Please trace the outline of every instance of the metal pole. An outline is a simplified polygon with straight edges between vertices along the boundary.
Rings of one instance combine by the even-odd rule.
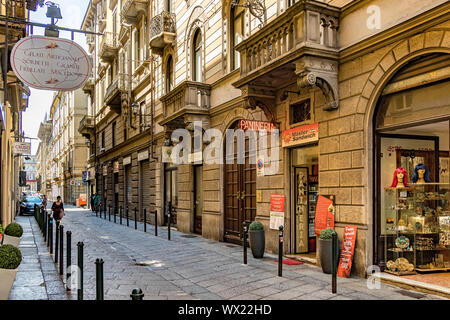
[[[278,276],[281,277],[282,277],[282,265],[283,247],[283,226],[279,226],[279,242],[278,267]]]
[[[332,264],[332,292],[334,295],[337,291],[337,260],[336,262],[337,256],[337,246],[338,248],[337,241],[337,234],[338,233],[334,232],[332,234],[332,260],[331,258]]]
[[[47,237],[46,242],[47,240],[47,246],[49,247],[50,244],[51,232],[50,228],[51,220],[50,221],[51,217],[49,213],[47,216]]]
[[[122,214],[123,210],[122,209],[122,205],[119,210],[120,220],[120,225],[122,225]]]
[[[243,262],[246,266],[247,262],[247,224],[244,220],[243,225]]]
[[[142,289],[138,288],[134,288],[136,289],[133,289],[131,295],[129,296],[133,299],[131,300],[143,300],[144,295]]]
[[[77,300],[83,300],[83,250],[84,244],[83,242],[79,242],[77,243],[78,251],[78,262],[79,280],[77,292]]]
[[[64,263],[64,244],[63,246],[64,238],[64,226],[62,225],[58,228],[60,228],[59,235],[60,233],[60,250],[59,255],[60,253],[59,262],[59,266],[60,270],[59,271],[60,275],[63,275]]]
[[[104,300],[103,280],[103,263],[104,263],[103,259],[99,259],[97,258],[95,263],[96,265],[96,300]]]
[[[47,228],[48,226],[47,217],[48,219],[47,215],[46,210],[43,211],[44,223],[43,221],[44,227],[44,232],[43,237],[44,235],[44,241],[46,241],[47,237]]]
[[[134,211],[134,219],[135,229],[137,229],[137,209],[135,206]]]
[[[129,212],[129,208],[127,204],[126,209],[126,213],[127,227],[129,227],[129,218],[128,214]]]
[[[169,202],[168,207],[168,239],[170,242],[170,225],[171,209],[171,202]]]
[[[158,227],[157,210],[154,211],[155,215],[154,222],[155,220],[154,224],[155,228],[155,236],[158,236]]]
[[[71,255],[72,251],[71,246],[71,235],[72,235],[71,231],[67,231],[66,234],[66,278],[66,282],[67,290],[69,291],[71,290],[70,281],[70,273],[69,273],[72,262],[71,261]]]
[[[48,238],[49,240],[50,254],[53,254],[53,218],[51,217],[49,217],[49,231]]]
[[[56,220],[56,224],[55,239],[55,256],[54,254],[55,259],[55,263],[58,263],[59,247],[59,222],[60,224],[59,220]]]
[[[116,222],[116,218],[117,208],[115,205],[114,210],[114,217],[113,220],[115,224]]]
[[[144,208],[144,213],[143,211],[144,217],[143,216],[144,219],[144,232],[146,232],[146,208]]]
[[[108,209],[108,220],[111,221],[111,207],[109,204]]]

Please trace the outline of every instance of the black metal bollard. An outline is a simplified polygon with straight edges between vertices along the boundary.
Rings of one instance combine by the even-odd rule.
[[[111,221],[111,206],[108,206],[108,220]]]
[[[72,255],[71,248],[71,235],[72,235],[71,231],[67,231],[66,234],[66,282],[67,290],[70,291],[71,289],[70,285],[69,284],[71,279],[70,278],[70,273],[69,273],[71,265],[71,253]]]
[[[98,216],[98,205],[95,205],[94,209],[96,216],[97,218]]]
[[[247,224],[244,220],[243,225],[243,262],[246,266],[247,262]]]
[[[44,232],[43,237],[44,235],[44,241],[46,241],[47,237],[47,230],[48,226],[47,217],[48,219],[46,210],[45,209],[43,213],[44,221]]]
[[[51,216],[49,213],[47,216],[47,235],[46,242],[47,240],[47,245],[49,248],[51,235],[50,230],[50,222]]]
[[[103,259],[99,259],[97,258],[95,263],[96,265],[96,300],[104,300],[103,280],[103,263],[104,263]]]
[[[129,217],[128,212],[129,214],[129,208],[127,204],[126,209],[126,213],[127,227],[129,227]]]
[[[83,300],[83,250],[84,244],[83,242],[79,242],[77,243],[78,251],[78,261],[77,259],[78,265],[79,279],[77,291],[77,300]]]
[[[334,295],[337,291],[337,260],[336,262],[337,256],[337,251],[338,247],[337,240],[337,234],[338,233],[334,232],[332,234],[332,260],[331,258],[332,264],[332,292]]]
[[[55,240],[55,256],[54,254],[55,259],[55,263],[58,263],[59,251],[59,233],[60,229],[59,224],[60,223],[59,220],[56,220]]]
[[[158,227],[157,210],[155,210],[154,212],[155,214],[155,219],[154,217],[155,224],[154,222],[155,230],[155,236],[158,236]]]
[[[113,219],[114,223],[116,223],[116,218],[117,208],[115,205],[114,209],[114,213],[113,211],[114,216]]]
[[[143,211],[144,218],[143,216],[144,222],[144,232],[146,232],[146,208],[144,208],[144,213]]]
[[[168,211],[168,240],[170,241],[171,236],[170,231],[171,231],[170,227],[171,209],[171,205],[169,202]]]
[[[119,210],[120,220],[120,225],[122,225],[122,213],[123,211],[121,206]]]
[[[138,288],[134,288],[136,289],[133,289],[131,295],[129,296],[133,299],[131,300],[143,300],[144,294],[142,290],[143,289]]]
[[[59,260],[59,271],[60,275],[63,275],[64,257],[64,244],[63,246],[64,240],[64,226],[62,225],[60,225],[60,232],[59,230],[60,238],[60,245],[59,243],[60,248],[59,255],[60,255]]]
[[[134,211],[134,219],[135,229],[137,229],[137,209],[135,206]]]
[[[282,277],[282,266],[283,248],[283,226],[279,226],[279,243],[278,262],[278,276],[281,277]]]
[[[53,218],[51,217],[49,217],[49,231],[48,236],[49,242],[50,254],[53,254]]]

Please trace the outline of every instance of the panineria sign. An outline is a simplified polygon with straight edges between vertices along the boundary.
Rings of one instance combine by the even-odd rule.
[[[28,86],[38,89],[61,91],[71,91],[82,87],[89,77],[91,70],[91,64],[88,55],[81,46],[71,40],[40,36],[31,36],[20,39],[15,45],[12,50],[11,57],[11,65],[17,77]]]

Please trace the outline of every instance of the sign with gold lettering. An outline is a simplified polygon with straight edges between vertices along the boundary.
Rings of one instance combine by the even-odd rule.
[[[27,85],[34,88],[44,90],[67,91],[71,91],[82,87],[89,77],[92,68],[89,57],[82,47],[73,41],[64,39],[34,35],[20,39],[14,46],[11,53],[11,65],[14,72],[19,79]]]

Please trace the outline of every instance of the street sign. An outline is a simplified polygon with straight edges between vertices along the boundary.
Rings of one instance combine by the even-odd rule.
[[[11,53],[11,67],[18,78],[27,85],[34,88],[43,90],[66,91],[72,91],[83,86],[88,79],[91,72],[91,65],[89,57],[83,48],[72,40],[33,35],[19,40],[14,46]]]
[[[31,154],[31,143],[27,142],[15,142],[14,147],[14,154],[22,155],[25,154]]]

